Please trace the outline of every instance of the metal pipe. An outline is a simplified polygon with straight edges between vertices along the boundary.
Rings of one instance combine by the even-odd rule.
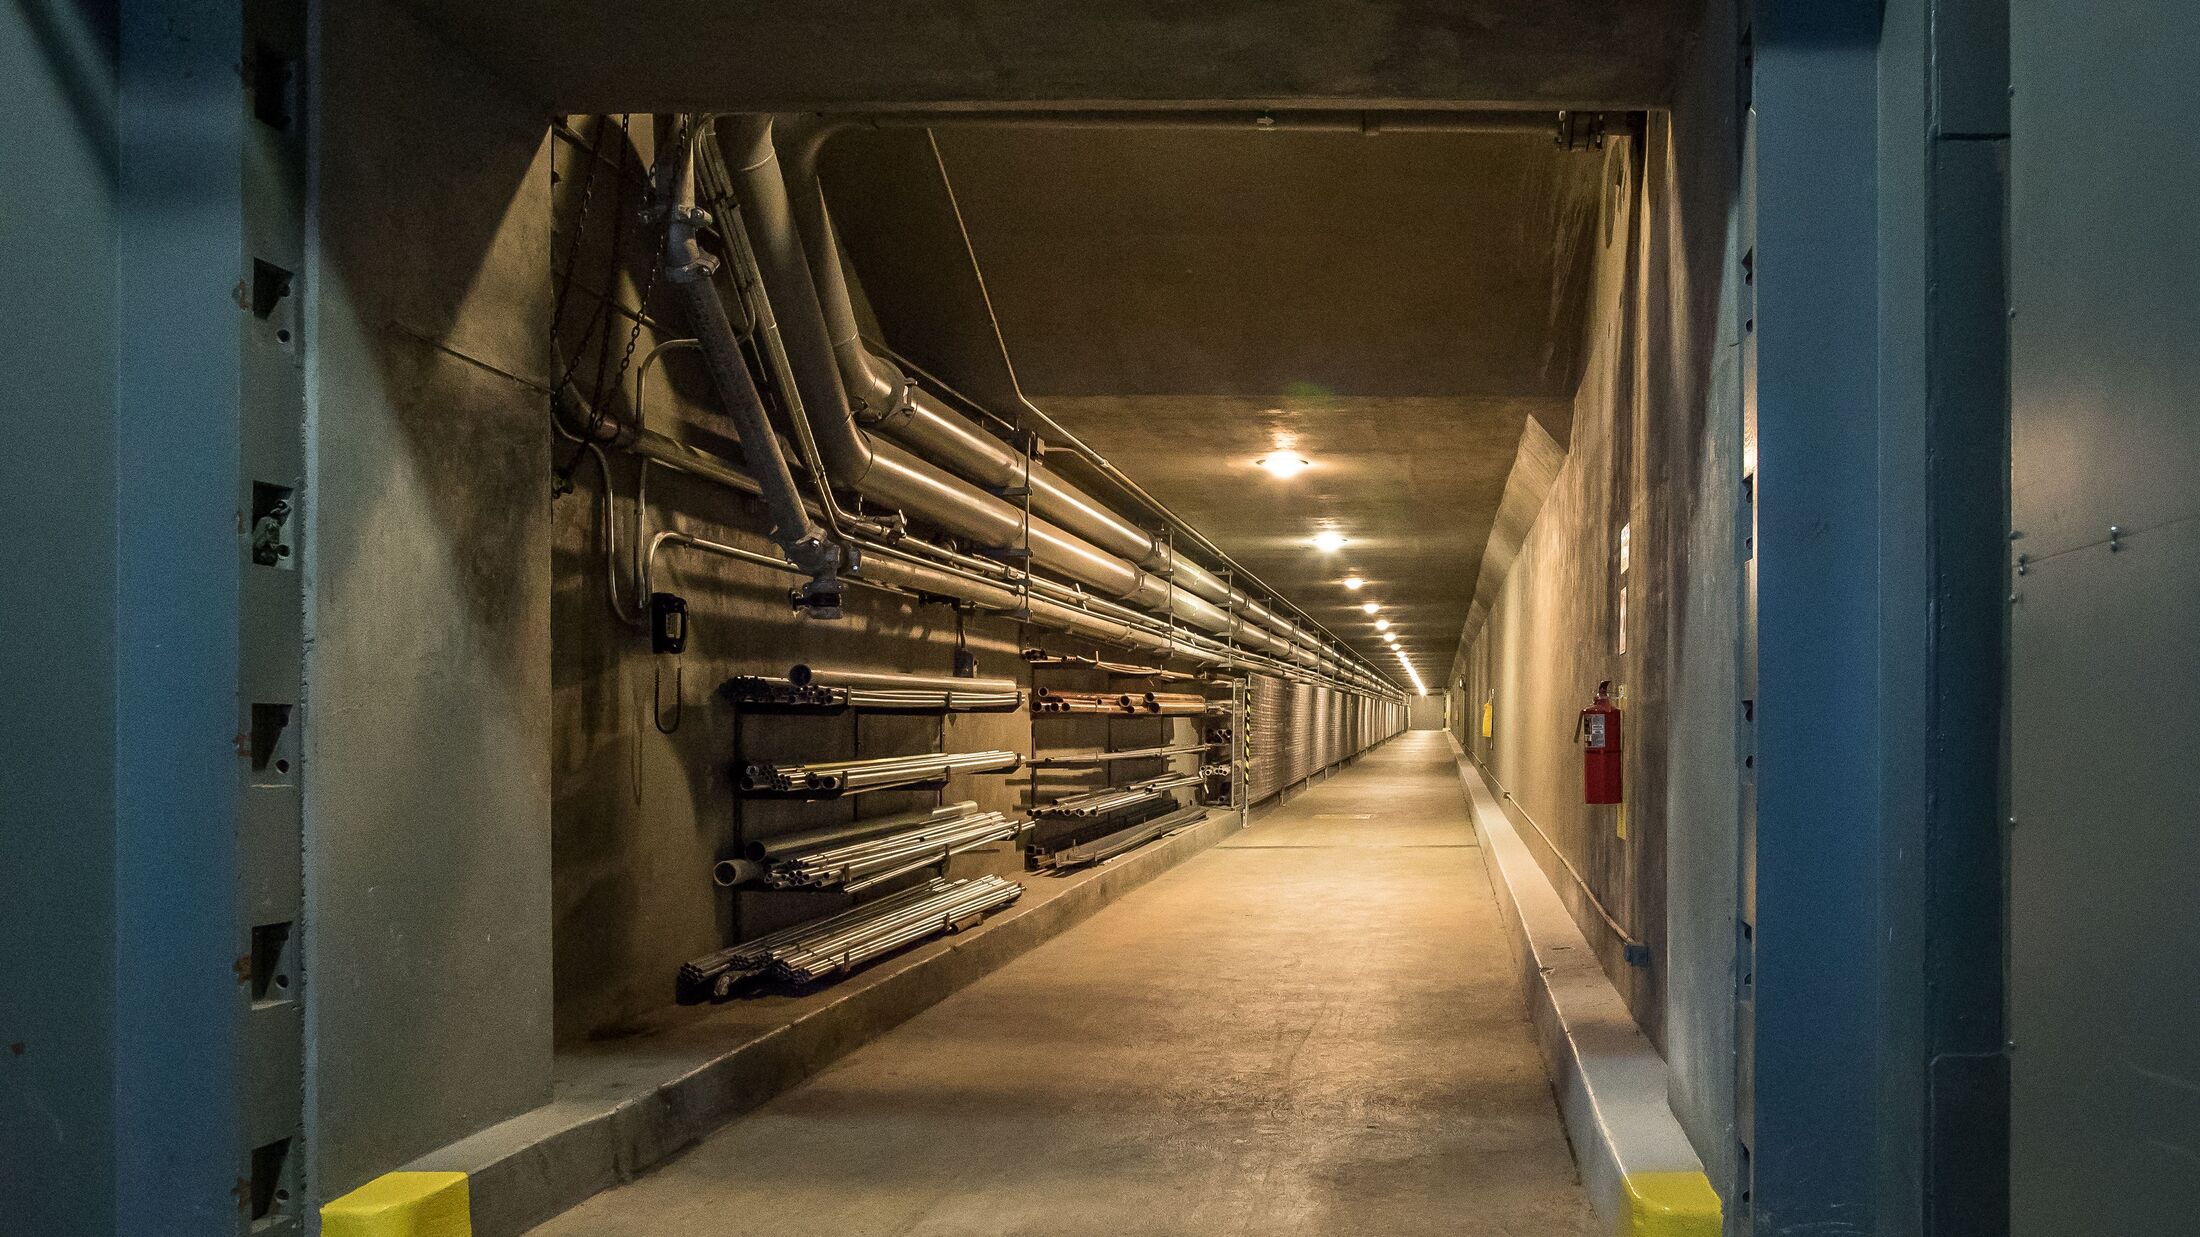
[[[1098,838],[1054,851],[1045,858],[1045,865],[1058,870],[1101,862],[1161,836],[1204,820],[1209,813],[1206,808],[1194,806],[1169,813]]]
[[[913,538],[889,544],[859,537],[863,561],[842,578],[896,593],[951,597],[1076,635],[1218,665],[1243,665],[1288,675],[1292,670],[1198,634],[1159,627],[1154,619],[1041,577],[1013,573],[1003,564],[944,549]],[[621,448],[644,459],[754,498],[762,493],[758,483],[730,461],[658,433],[591,410],[570,379],[553,399],[553,428],[571,440]],[[664,547],[690,548],[800,575],[799,569],[782,560],[695,535],[667,530],[652,536],[640,568],[644,591],[650,591],[654,561]],[[1346,680],[1337,685],[1368,688],[1389,696],[1396,691],[1388,685]],[[912,551],[939,560],[931,564],[919,562]],[[1046,593],[1048,598],[1029,595],[1028,589]]]
[[[1010,751],[983,751],[966,753],[933,753],[862,760],[829,761],[798,764],[752,763],[741,770],[739,788],[749,793],[848,794],[946,779],[956,773],[1011,772],[1020,766],[1021,756]]]
[[[814,684],[831,687],[966,693],[981,695],[1018,694],[1022,688],[1015,680],[1004,678],[984,678],[873,672],[795,664],[788,672],[788,680],[798,685]]]
[[[1133,524],[924,393],[891,362],[872,353],[861,340],[839,254],[838,243],[815,167],[825,137],[852,122],[829,119],[798,126],[781,169],[791,214],[803,234],[796,246],[807,261],[814,298],[824,319],[825,336],[839,366],[842,395],[889,433],[982,485],[1028,487],[1033,508],[1105,553],[1121,556],[1133,569],[1134,592],[1115,587],[1115,594],[1213,630],[1231,632],[1279,654],[1305,660],[1296,629]],[[1258,626],[1245,628],[1217,605],[1238,610]],[[775,147],[769,120],[763,120],[757,142]]]
[[[840,888],[852,894],[946,860],[954,855],[1013,836],[1023,827],[1002,813],[971,810],[939,814],[899,830],[835,844],[783,850],[766,863],[741,860],[722,861],[713,871],[720,885],[759,881],[780,888]]]
[[[1209,748],[1220,744],[1196,744],[1115,751],[1096,750],[1057,752],[1029,759],[1025,762],[1028,767],[1084,766],[1134,759],[1164,758],[1184,754],[1203,753]]]
[[[861,840],[976,812],[976,801],[960,801],[935,808],[892,814],[840,825],[822,827],[749,842],[744,849],[744,857],[754,862],[761,863],[801,851]]]
[[[976,918],[1014,902],[1021,895],[1021,885],[990,875],[959,881],[934,880],[821,919],[782,930],[690,961],[678,969],[678,988],[682,1001],[726,997],[739,987],[774,974],[793,982],[808,983],[937,933],[957,930]]]
[[[812,522],[771,427],[712,278],[719,263],[699,247],[696,230],[710,220],[695,204],[695,140],[689,140],[681,154],[666,236],[667,278],[681,293],[724,410],[732,422],[771,519],[770,535],[793,563],[811,576],[802,592],[809,610],[820,617],[839,618],[841,589],[836,575],[844,560],[843,550]]]
[[[884,399],[886,379],[858,338],[820,195],[810,191],[793,201],[778,161],[770,116],[743,117],[729,136],[735,186],[748,221],[759,232],[753,243],[768,298],[777,298],[782,334],[828,467],[838,482],[991,548],[1028,545],[1033,561],[1120,598],[1173,601],[1177,591],[1147,576],[1137,565],[1076,534],[1042,520],[893,445],[872,441],[855,422],[849,384]],[[928,403],[927,414],[942,425],[960,422],[964,447],[973,447],[983,433],[937,403]],[[1217,611],[1186,615],[1224,632],[1236,625]],[[851,349],[845,370],[836,351],[835,324]],[[813,247],[797,229],[820,229]],[[1152,538],[1131,530],[1131,537],[1150,550]],[[1082,505],[1088,517],[1103,511],[1088,500]],[[803,225],[797,211],[817,217]]]

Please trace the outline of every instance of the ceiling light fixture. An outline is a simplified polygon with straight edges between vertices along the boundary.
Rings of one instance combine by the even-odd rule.
[[[1311,462],[1303,456],[1293,452],[1279,451],[1260,458],[1255,462],[1258,466],[1279,479],[1288,479],[1311,467]]]
[[[1325,553],[1335,552],[1348,541],[1342,534],[1331,530],[1325,530],[1313,536],[1311,544],[1318,550]]]
[[[1342,582],[1344,588],[1350,591],[1359,591],[1366,583],[1364,578],[1355,575],[1346,577]]]
[[[1377,613],[1380,608],[1379,604],[1374,602],[1363,603],[1361,608],[1363,612],[1371,615]]]
[[[1379,619],[1375,621],[1375,626],[1378,631],[1386,631],[1390,628],[1391,624],[1388,619]]]

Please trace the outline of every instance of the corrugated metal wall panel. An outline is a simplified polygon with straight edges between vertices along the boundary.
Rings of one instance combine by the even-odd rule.
[[[1405,727],[1405,708],[1392,702],[1348,695],[1310,684],[1289,682],[1270,676],[1254,675],[1250,682],[1246,733],[1250,744],[1248,786],[1249,801],[1257,803],[1400,732]]]

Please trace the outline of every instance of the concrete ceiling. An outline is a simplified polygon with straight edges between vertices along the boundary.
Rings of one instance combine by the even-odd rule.
[[[851,260],[887,344],[931,362],[930,340],[991,334],[987,296],[1023,393],[1387,671],[1396,672],[1361,604],[1375,601],[1432,687],[1448,668],[1525,419],[1534,416],[1564,443],[1584,333],[1590,242],[1603,161],[1534,136],[956,127],[913,133],[865,133],[835,140],[824,169]],[[1252,461],[1283,445],[1314,463],[1290,481],[1269,476]],[[1349,539],[1341,552],[1323,555],[1307,544],[1324,527]],[[945,256],[958,205],[969,254]],[[925,162],[954,192],[920,187]],[[1352,573],[1370,582],[1355,594],[1338,582]]]
[[[1164,5],[1142,0],[820,0],[774,4],[699,3],[681,0],[401,0],[426,24],[451,36],[511,84],[567,112],[860,109],[967,103],[1233,102],[1258,104],[1311,101],[1502,103],[1627,110],[1665,101],[1681,0],[1217,0]]]

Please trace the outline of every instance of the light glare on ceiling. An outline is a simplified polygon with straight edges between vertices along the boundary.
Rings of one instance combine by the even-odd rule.
[[[1374,602],[1369,602],[1362,605],[1363,612],[1371,615],[1377,613],[1380,608],[1379,604]]]
[[[1347,577],[1341,582],[1348,591],[1357,591],[1366,585],[1365,579],[1356,575]]]
[[[1375,625],[1378,631],[1387,631],[1391,625],[1388,619],[1377,619]]]
[[[1304,457],[1294,452],[1278,451],[1265,456],[1256,461],[1257,465],[1279,479],[1288,479],[1311,467],[1311,462]]]
[[[1330,530],[1325,530],[1316,534],[1312,539],[1312,545],[1318,550],[1325,553],[1334,552],[1346,544],[1347,539],[1340,533]]]

